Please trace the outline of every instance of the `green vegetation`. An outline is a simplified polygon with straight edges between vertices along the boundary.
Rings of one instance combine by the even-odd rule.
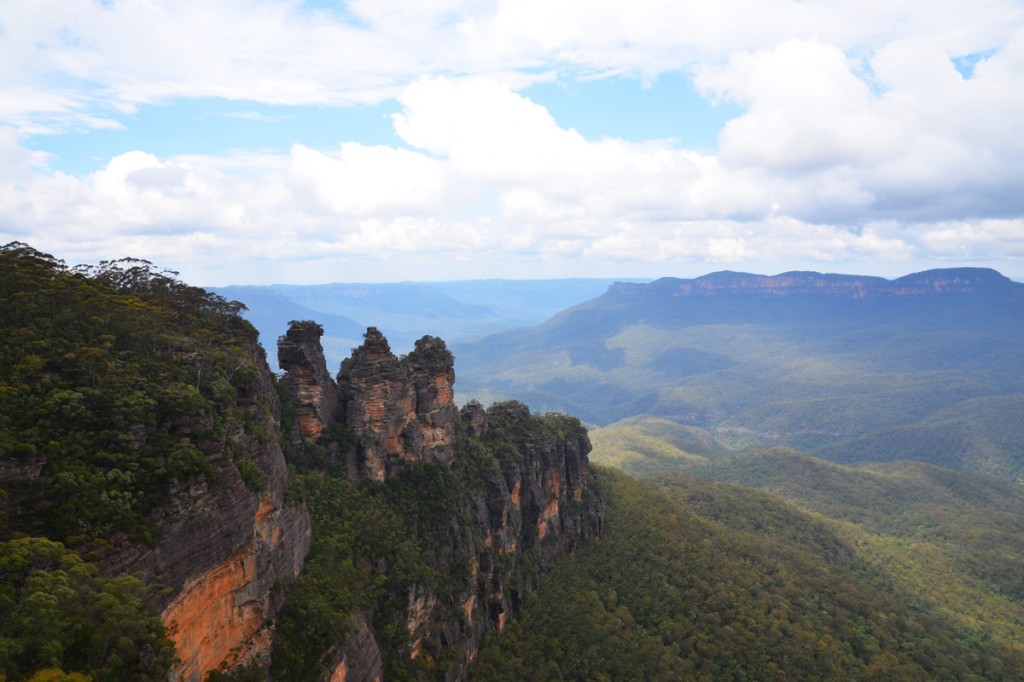
[[[261,442],[272,437],[266,424],[267,405],[257,405],[264,358],[252,327],[238,316],[243,306],[178,281],[173,272],[156,270],[149,262],[128,259],[75,268],[18,242],[0,248],[0,467],[0,679],[45,681],[74,680],[164,680],[174,656],[157,613],[159,597],[137,577],[104,578],[94,563],[127,541],[155,543],[159,532],[155,513],[169,500],[172,489],[216,476],[208,453],[226,452],[252,490],[264,486],[263,474],[240,439]]]
[[[986,476],[906,460],[847,467],[785,448],[722,451],[704,458],[689,457],[659,458],[655,447],[652,456],[639,457],[640,446],[633,444],[635,426],[596,430],[594,461],[616,462],[629,472],[646,476],[648,484],[673,500],[702,509],[705,515],[729,517],[730,527],[774,537],[787,535],[794,522],[778,523],[766,511],[737,513],[742,507],[737,500],[712,504],[708,491],[724,490],[717,481],[741,483],[783,498],[827,526],[853,551],[865,577],[889,590],[891,599],[909,607],[916,619],[936,623],[970,648],[982,666],[987,656],[1003,661],[1024,659],[1024,641],[1019,624],[1024,621],[1024,578],[1019,570],[1024,553],[1024,491],[1017,485]],[[658,439],[658,428],[649,428],[640,433],[639,443],[660,442],[662,450],[673,445]],[[1005,670],[998,674],[987,672],[988,679],[1017,679]],[[624,446],[634,457],[623,458],[617,448]],[[744,497],[764,496],[746,487]]]
[[[681,465],[697,465],[708,462],[708,458],[723,452],[724,448],[702,429],[655,417],[638,417],[618,423],[615,428],[597,429],[590,434],[593,446],[603,464],[625,470],[636,476],[656,475],[665,471],[677,471]]]
[[[66,550],[61,544],[40,538],[20,538],[0,543],[0,679],[38,682],[140,680],[164,681],[173,658],[173,645],[164,635],[163,625],[155,614],[152,590],[135,577],[103,578],[95,566],[84,562],[76,553]],[[77,671],[78,675],[65,675],[64,671]]]
[[[1024,297],[1019,291],[1024,285],[979,294],[847,300],[821,296],[674,296],[652,284],[627,295],[614,292],[565,311],[541,326],[492,336],[457,348],[461,395],[498,399],[512,395],[541,410],[562,410],[600,427],[633,417],[657,417],[708,430],[718,442],[731,448],[784,445],[841,462],[909,458],[1016,479],[1024,470],[1024,420],[1019,418],[1024,402]]]
[[[104,263],[94,268],[69,269],[60,261],[16,242],[0,248],[0,330],[0,459],[13,461],[20,470],[39,474],[13,477],[7,491],[22,513],[8,517],[8,531],[50,537],[72,547],[102,551],[104,540],[119,532],[146,543],[156,540],[150,513],[166,501],[172,483],[214,474],[203,452],[228,448],[228,433],[258,429],[245,408],[263,360],[252,327],[238,316],[241,306],[182,283],[144,261],[127,260]],[[245,467],[247,483],[256,488],[261,484],[251,464]]]
[[[601,471],[611,489],[605,536],[558,563],[528,603],[524,617],[499,636],[489,637],[471,673],[474,680],[599,680],[603,679],[692,680],[1014,680],[1024,676],[1021,642],[995,640],[979,630],[966,635],[931,603],[910,599],[893,574],[878,570],[873,550],[852,541],[842,525],[806,514],[774,497],[745,488],[680,477],[662,487],[662,493],[615,472]]]
[[[315,679],[326,671],[325,654],[344,640],[358,611],[381,612],[380,620],[394,623],[391,628],[381,628],[382,646],[396,647],[388,651],[402,651],[404,639],[397,629],[399,614],[406,607],[410,585],[437,583],[437,577],[427,565],[421,546],[402,517],[381,497],[340,479],[308,474],[301,478],[314,526],[314,540],[301,577],[289,591],[285,607],[278,620],[273,653],[273,675],[279,678],[300,680]],[[390,666],[415,666],[408,656],[389,656],[387,662]]]
[[[295,476],[292,494],[307,501],[313,525],[313,542],[301,577],[290,589],[276,628],[271,676],[281,679],[317,679],[328,671],[359,618],[365,616],[382,651],[385,679],[442,679],[455,643],[447,642],[448,650],[437,657],[435,643],[426,642],[423,654],[412,658],[407,620],[411,594],[422,594],[434,599],[442,620],[466,623],[462,602],[477,589],[473,571],[483,559],[497,565],[503,561],[514,561],[512,580],[505,588],[524,592],[538,580],[540,568],[530,550],[521,548],[515,557],[493,555],[485,542],[487,530],[479,515],[488,513],[484,496],[506,486],[502,467],[522,467],[525,448],[553,448],[583,434],[579,421],[563,415],[530,415],[524,405],[510,402],[490,412],[490,430],[484,438],[470,436],[461,420],[457,424],[455,459],[450,465],[439,463],[408,464],[403,472],[383,482],[358,485],[314,470]],[[517,519],[507,519],[515,527]]]

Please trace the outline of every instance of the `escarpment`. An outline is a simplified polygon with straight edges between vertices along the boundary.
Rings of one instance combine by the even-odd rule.
[[[311,539],[310,519],[306,507],[285,502],[288,471],[277,437],[281,409],[261,350],[252,358],[255,369],[247,383],[239,382],[233,418],[226,423],[223,440],[209,444],[203,453],[213,474],[174,487],[169,502],[153,514],[160,529],[160,539],[153,547],[137,544],[123,547],[105,560],[108,573],[141,572],[151,581],[170,589],[160,614],[176,647],[178,661],[170,674],[172,680],[203,681],[209,671],[252,663],[267,664],[272,638],[272,623],[282,605],[282,587],[299,576]],[[187,432],[202,427],[202,418],[194,422],[185,419],[177,428]]]
[[[0,679],[28,679],[41,669],[57,667],[103,679],[173,679],[199,682],[212,670],[268,661],[274,623],[286,588],[300,573],[311,539],[307,507],[286,500],[289,476],[280,438],[281,405],[255,329],[239,315],[245,306],[183,283],[145,261],[127,259],[74,269],[21,243],[0,246],[0,292],[19,306],[0,306],[0,334],[9,339],[0,371],[0,548],[13,539],[40,549],[57,545],[89,561],[115,585],[136,581],[144,593],[110,592],[92,606],[121,624],[124,634],[113,635],[94,620],[75,622],[75,605],[65,604],[66,590],[56,589],[42,597],[52,618],[42,649],[24,631],[25,642],[6,639],[0,648],[17,656],[0,655]],[[173,642],[177,660],[169,670],[152,666],[154,652],[172,649],[164,634]],[[15,594],[10,572],[0,571],[0,594]],[[141,611],[165,628],[149,636]],[[8,619],[10,602],[5,596],[0,621]],[[12,611],[35,609],[29,602]]]
[[[464,680],[485,633],[501,629],[522,610],[525,597],[552,561],[602,532],[605,499],[590,483],[588,436],[578,420],[564,415],[534,415],[520,402],[500,403],[486,409],[474,401],[459,411],[453,404],[453,358],[439,338],[423,337],[407,357],[396,358],[380,331],[370,327],[363,343],[342,365],[338,378],[339,411],[349,438],[344,439],[355,464],[347,472],[352,489],[348,503],[323,507],[324,492],[315,493],[313,518],[329,515],[332,523],[343,522],[355,499],[393,511],[408,530],[408,538],[424,572],[368,599],[358,596],[331,604],[331,611],[349,613],[348,634],[339,641],[325,640],[291,667],[274,671],[279,677],[309,676],[330,680],[414,677],[426,670],[442,671],[445,680]],[[389,583],[402,568],[391,564],[397,559],[365,549],[369,541],[353,548],[357,570],[365,573],[367,584]],[[304,623],[296,623],[285,606],[285,629],[304,628],[303,642],[318,636]],[[318,443],[305,442],[307,451],[334,447],[338,439],[321,438]],[[318,663],[299,672],[295,667],[315,656]],[[321,537],[314,526],[314,556]],[[286,376],[281,385],[288,387],[298,384]],[[345,533],[324,542],[344,542]],[[282,648],[299,646],[294,642],[280,642]],[[277,664],[290,658],[283,650]]]

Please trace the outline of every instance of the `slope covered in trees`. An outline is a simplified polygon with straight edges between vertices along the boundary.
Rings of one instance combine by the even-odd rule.
[[[851,468],[786,448],[727,450],[704,447],[674,423],[647,417],[592,432],[595,462],[608,462],[640,477],[646,484],[672,500],[704,510],[703,514],[728,518],[730,526],[773,538],[796,526],[764,506],[757,512],[743,499],[785,500],[815,522],[829,527],[851,548],[872,584],[890,586],[890,598],[910,607],[915,619],[928,618],[979,655],[1008,659],[1024,656],[1020,624],[1024,619],[1024,582],[1019,568],[1024,557],[1024,493],[1018,485],[987,476],[910,461],[866,463]],[[1006,672],[984,679],[1017,679]]]
[[[677,476],[657,489],[613,471],[599,471],[612,490],[606,532],[601,540],[560,563],[528,604],[525,617],[486,644],[473,670],[472,680],[569,680],[632,679],[659,680],[1016,680],[1024,676],[1024,644],[1013,630],[976,623],[972,626],[920,592],[922,584],[939,579],[927,588],[936,593],[958,585],[933,573],[914,573],[919,566],[893,566],[909,555],[889,552],[856,528],[808,514],[774,496],[743,487]],[[1003,610],[1019,620],[1024,611],[1019,602]]]

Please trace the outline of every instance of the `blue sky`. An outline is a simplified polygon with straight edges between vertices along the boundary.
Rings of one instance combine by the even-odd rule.
[[[797,269],[895,276],[932,267],[987,266],[1024,278],[1024,5],[1017,0],[843,3],[832,0],[692,0],[428,1],[234,0],[230,2],[41,0],[0,5],[0,241],[22,240],[74,263],[130,256],[150,259],[201,285],[581,276],[622,277],[693,276],[724,269],[771,273]]]
[[[225,155],[245,149],[285,155],[294,143],[325,150],[338,145],[340,139],[356,140],[365,145],[405,146],[394,130],[391,117],[401,109],[395,101],[337,107],[318,105],[274,105],[257,102],[207,97],[141,106],[129,113],[108,112],[120,127],[95,130],[82,126],[51,134],[32,136],[26,146],[49,155],[49,169],[81,176],[102,169],[113,156],[141,149],[164,158],[182,154]],[[647,84],[635,78],[615,77],[592,80],[569,79],[534,84],[524,89],[523,94],[547,109],[561,128],[573,128],[589,139],[612,137],[638,142],[651,139],[673,139],[677,145],[714,153],[718,134],[726,122],[739,113],[739,108],[728,103],[714,104],[701,97],[690,79],[679,73],[668,73]]]

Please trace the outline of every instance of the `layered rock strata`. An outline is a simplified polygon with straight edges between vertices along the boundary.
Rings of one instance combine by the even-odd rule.
[[[106,558],[104,568],[108,573],[140,572],[153,582],[169,588],[161,616],[177,649],[178,662],[169,679],[199,682],[211,671],[253,661],[265,662],[270,652],[272,623],[281,606],[280,587],[299,575],[310,544],[310,520],[305,507],[285,503],[288,470],[277,438],[263,438],[258,434],[277,433],[281,410],[262,351],[254,359],[260,370],[258,378],[240,391],[239,408],[245,413],[219,445],[211,444],[204,455],[213,469],[213,476],[200,477],[171,491],[170,502],[156,513],[161,536],[155,546],[125,544]],[[256,490],[244,480],[237,462],[227,453],[229,449],[242,453],[245,461],[258,469],[262,485]],[[182,429],[200,428],[203,424],[181,424]]]
[[[427,546],[427,561],[439,575],[466,576],[448,595],[434,594],[424,585],[410,585],[402,624],[408,636],[405,651],[389,653],[439,664],[446,660],[446,680],[464,680],[486,632],[502,629],[522,609],[524,597],[551,561],[575,548],[582,540],[600,536],[604,515],[605,499],[588,488],[590,441],[578,420],[562,415],[534,415],[521,403],[502,403],[487,409],[472,401],[460,412],[453,403],[454,361],[441,339],[423,337],[407,357],[395,357],[382,333],[371,327],[366,332],[365,343],[343,362],[338,376],[339,410],[352,437],[350,448],[358,463],[352,480],[382,482],[418,465],[449,465],[466,475],[457,458],[478,447],[495,454],[495,466],[475,473],[464,494],[437,518],[421,518],[421,529],[446,540]],[[381,652],[372,633],[375,626],[388,627],[387,623],[374,623],[374,613],[359,614],[354,631],[325,655],[325,681],[377,679],[381,674]],[[286,377],[284,383],[297,403],[301,398],[301,383]],[[305,362],[316,365],[318,358],[306,356]]]
[[[386,338],[373,326],[365,333],[365,341],[341,366],[338,382],[347,427],[354,436],[360,479],[379,481],[401,470],[405,462],[452,461],[455,434],[454,427],[457,411],[453,403],[454,363],[442,340],[427,336],[417,341],[413,352],[401,360],[392,353]]]
[[[281,382],[292,398],[296,413],[295,426],[301,439],[317,440],[335,417],[338,406],[337,389],[328,371],[320,340],[324,331],[318,323],[305,321],[292,323],[285,335],[278,340],[278,361],[285,374]]]

